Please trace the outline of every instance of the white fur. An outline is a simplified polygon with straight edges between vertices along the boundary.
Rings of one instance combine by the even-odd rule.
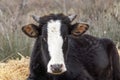
[[[66,67],[64,61],[63,52],[62,48],[63,44],[63,39],[61,35],[61,29],[60,31],[61,27],[61,21],[59,20],[50,20],[47,25],[48,37],[48,42],[47,40],[48,44],[48,49],[50,56],[51,57],[49,62],[47,66],[47,72],[52,73],[50,66],[51,65],[58,64],[62,64],[63,65],[62,70],[62,72],[65,72],[66,71]]]

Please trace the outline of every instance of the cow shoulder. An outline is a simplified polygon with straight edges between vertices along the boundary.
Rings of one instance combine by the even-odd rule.
[[[71,36],[71,42],[73,42],[75,46],[79,47],[80,48],[85,48],[89,47],[90,49],[91,46],[95,46],[97,43],[98,45],[99,39],[93,36],[86,34],[83,35],[75,37],[77,36]]]

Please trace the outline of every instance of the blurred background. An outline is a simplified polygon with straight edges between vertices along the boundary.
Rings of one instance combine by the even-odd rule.
[[[63,13],[67,15],[70,14],[76,14],[78,15],[76,20],[74,21],[82,21],[87,22],[90,24],[90,28],[87,33],[88,33],[94,36],[100,37],[109,38],[114,41],[114,42],[117,46],[117,48],[119,48],[120,36],[120,0],[0,0],[0,61],[3,62],[11,58],[15,58],[19,56],[18,54],[20,54],[24,56],[29,56],[31,52],[31,49],[35,39],[30,38],[23,34],[20,28],[24,25],[31,23],[35,23],[30,16],[31,15],[36,15],[41,16],[46,15],[52,13]]]

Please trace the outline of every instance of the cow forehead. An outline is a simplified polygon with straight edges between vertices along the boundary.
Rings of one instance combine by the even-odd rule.
[[[48,34],[56,34],[57,35],[58,34],[59,35],[61,27],[61,23],[62,24],[60,20],[50,20],[49,22],[48,20],[47,26]]]

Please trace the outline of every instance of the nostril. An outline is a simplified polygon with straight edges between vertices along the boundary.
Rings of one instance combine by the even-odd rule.
[[[61,64],[60,63],[59,68],[62,68],[63,64]]]
[[[54,65],[50,65],[50,66],[52,69]]]

